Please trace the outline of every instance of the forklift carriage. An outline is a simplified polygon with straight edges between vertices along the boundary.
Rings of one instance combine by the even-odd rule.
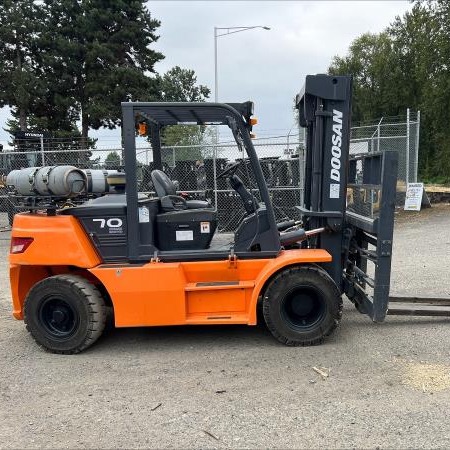
[[[276,224],[272,201],[251,137],[253,103],[122,103],[124,155],[126,179],[125,194],[121,190],[85,200],[69,208],[61,208],[61,198],[36,196],[29,211],[15,215],[11,238],[10,273],[14,318],[23,319],[38,344],[55,353],[78,353],[99,339],[105,325],[107,309],[112,309],[116,327],[161,326],[165,325],[256,324],[258,307],[273,336],[286,345],[311,345],[320,343],[337,328],[342,314],[342,294],[346,294],[361,312],[367,313],[374,321],[383,321],[388,307],[397,160],[395,153],[371,154],[349,159],[349,145],[351,102],[351,76],[310,75],[296,101],[301,125],[307,132],[304,193],[304,204],[297,207],[303,219]],[[207,202],[178,195],[176,186],[162,170],[160,132],[165,127],[184,123],[229,126],[239,148],[246,152],[251,173],[259,191],[259,199],[237,174],[243,160],[230,164],[217,176],[227,180],[242,201],[245,213],[228,248],[213,245],[218,211]],[[151,175],[157,196],[138,193],[136,150],[136,126],[146,123],[150,133],[155,169]],[[375,271],[368,269],[368,262],[374,263]]]

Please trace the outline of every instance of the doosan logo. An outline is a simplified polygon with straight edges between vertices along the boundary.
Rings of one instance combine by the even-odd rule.
[[[331,180],[337,182],[330,184],[330,198],[339,198],[340,188],[340,177],[341,161],[342,131],[342,126],[343,116],[342,112],[337,110],[333,110],[333,127],[332,144],[331,155],[332,153],[331,162],[331,169],[330,176]]]

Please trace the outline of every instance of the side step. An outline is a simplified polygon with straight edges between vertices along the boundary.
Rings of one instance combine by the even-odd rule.
[[[240,324],[245,325],[249,324],[249,319],[247,314],[243,313],[236,313],[227,313],[205,314],[207,313],[199,314],[191,314],[186,317],[186,324],[190,325],[221,324],[221,325],[228,324]]]
[[[450,317],[450,297],[419,297],[393,296],[389,298],[388,315],[417,316],[442,317]]]
[[[186,303],[186,324],[200,325],[207,324],[249,324],[254,320],[249,318],[248,307],[255,283],[254,280],[247,281],[231,280],[229,281],[207,281],[187,283],[185,287]]]
[[[254,281],[213,281],[211,282],[203,282],[187,283],[185,289],[186,292],[197,291],[228,290],[231,289],[252,289],[255,285]]]

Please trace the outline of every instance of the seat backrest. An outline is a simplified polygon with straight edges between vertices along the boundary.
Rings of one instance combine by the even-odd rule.
[[[176,187],[173,181],[169,179],[169,178],[163,171],[159,170],[153,170],[151,173],[152,180],[157,196],[161,198],[168,195],[176,195]]]

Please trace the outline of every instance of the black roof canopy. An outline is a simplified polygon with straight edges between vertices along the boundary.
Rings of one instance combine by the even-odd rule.
[[[249,119],[253,113],[253,103],[249,101],[242,103],[228,103],[230,104],[201,102],[195,103],[171,102],[122,102],[122,108],[132,108],[137,121],[145,120],[152,124],[161,127],[186,123],[191,124],[203,125],[210,124],[228,124],[227,117],[232,116],[243,117],[246,123],[249,124]]]

